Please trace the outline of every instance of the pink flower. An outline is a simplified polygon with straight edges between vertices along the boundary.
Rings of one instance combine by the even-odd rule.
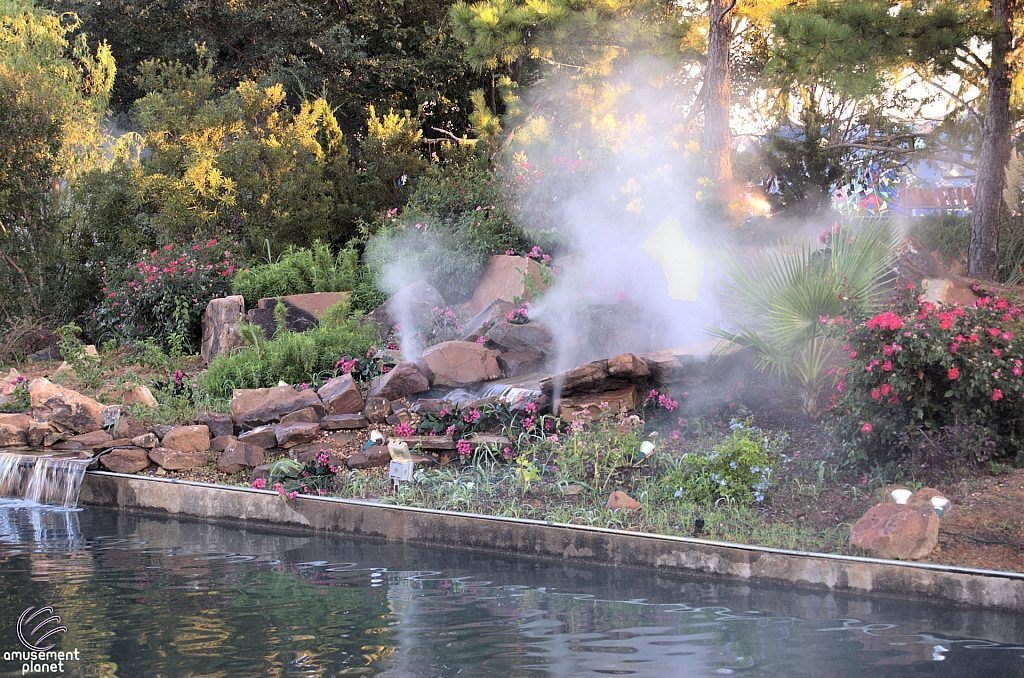
[[[871,398],[878,401],[881,395],[880,392],[880,389],[876,389],[871,392]]]
[[[990,335],[994,337],[1000,334],[1000,330],[996,328],[990,328],[987,330]]]
[[[950,380],[956,380],[959,376],[959,369],[954,367],[948,370],[947,375]]]
[[[866,423],[861,427],[860,431],[864,433],[868,433],[872,432],[873,428],[871,424],[870,423]]]
[[[460,439],[457,443],[457,450],[460,455],[467,455],[471,454],[472,449],[471,445],[468,441],[464,439]]]
[[[394,431],[396,436],[403,437],[409,436],[413,435],[413,427],[408,423],[403,422],[396,426]]]
[[[1003,332],[1001,336],[1002,340],[1008,341],[1012,340],[1013,336],[1013,334],[1009,332]]]
[[[289,500],[294,499],[298,496],[298,491],[291,491],[293,492],[286,493],[286,495]]]
[[[482,345],[486,343],[486,339],[484,336],[480,336],[475,342]]]
[[[258,478],[253,480],[251,486],[256,489],[266,489],[266,480],[263,478]]]
[[[534,414],[536,411],[536,406],[534,402],[530,402],[525,405],[525,411],[529,414]]]
[[[997,401],[1003,398],[1003,395],[1000,389],[993,389],[992,398],[993,401]]]
[[[886,361],[886,362],[882,364],[882,370],[886,372],[890,372],[892,369],[892,365],[891,361]]]

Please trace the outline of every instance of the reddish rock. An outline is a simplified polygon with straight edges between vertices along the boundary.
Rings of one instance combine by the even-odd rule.
[[[113,435],[126,438],[133,438],[144,435],[151,432],[150,428],[146,425],[139,422],[134,419],[130,412],[126,411],[122,411]]]
[[[241,434],[238,439],[248,444],[257,446],[265,450],[277,446],[276,425],[271,426],[262,426]]]
[[[541,362],[538,356],[525,353],[511,351],[499,354],[496,359],[504,377],[517,377],[538,370],[541,366]]]
[[[379,327],[382,336],[386,336],[398,324],[404,323],[420,329],[429,327],[433,319],[433,308],[447,308],[445,300],[435,288],[423,280],[419,280],[404,288],[371,313],[368,318]]]
[[[37,422],[33,420],[28,423],[27,438],[27,445],[35,447],[39,447],[44,445],[48,434],[55,433],[47,422]],[[0,447],[4,446],[2,442],[3,434],[0,432]],[[3,417],[7,415],[0,415],[0,427],[2,427]],[[50,445],[54,444],[55,441],[50,440]]]
[[[363,414],[370,423],[377,425],[385,423],[386,419],[390,412],[390,404],[387,399],[380,397],[372,397],[367,399],[366,406],[364,409]]]
[[[317,392],[323,403],[328,415],[356,414],[362,412],[365,406],[363,399],[350,373],[329,380]]]
[[[465,341],[475,342],[487,332],[496,322],[506,319],[509,313],[517,307],[510,302],[499,300],[490,304],[466,323],[465,327],[467,332],[461,339]]]
[[[269,481],[272,464],[262,464],[253,468],[252,480],[262,479],[268,481]]]
[[[393,426],[397,426],[401,424],[410,424],[412,421],[412,416],[410,411],[406,409],[402,409],[386,417],[386,423]]]
[[[322,418],[325,412],[323,404],[315,392],[310,389],[298,391],[288,385],[269,388],[234,390],[231,407],[233,418],[236,424],[243,429],[251,429],[261,425],[279,422],[285,415],[312,406]]]
[[[642,509],[642,504],[629,496],[625,492],[619,491],[615,491],[610,496],[605,507],[610,511],[629,510],[637,510]]]
[[[210,449],[210,435],[209,428],[203,424],[193,426],[183,426],[175,427],[165,435],[161,442],[163,447],[183,452],[204,452]]]
[[[346,463],[348,468],[354,470],[378,467],[388,465],[392,459],[386,446],[373,446],[364,451],[349,456]]]
[[[317,423],[319,418],[315,409],[311,407],[309,407],[286,415],[281,419],[281,423],[292,423],[296,422],[309,423]]]
[[[525,353],[543,358],[551,353],[552,334],[543,324],[536,321],[532,321],[526,324],[515,324],[509,323],[505,320],[500,320],[484,335],[487,341],[491,342],[503,352]]]
[[[329,415],[323,418],[320,423],[322,429],[327,430],[338,430],[364,428],[368,426],[369,422],[368,418],[362,414],[344,414],[340,415]]]
[[[238,473],[248,468],[260,466],[265,463],[265,456],[262,448],[245,442],[240,438],[230,444],[217,459],[218,470],[225,473]]]
[[[214,452],[223,452],[232,442],[238,439],[234,436],[218,436],[220,437],[213,438],[210,443],[210,450]]]
[[[300,444],[310,443],[316,438],[320,431],[320,423],[295,422],[294,423],[282,424],[278,425],[275,430],[277,446],[283,449],[287,449]]]
[[[205,467],[209,463],[210,459],[206,454],[199,452],[187,452],[170,449],[163,447],[158,447],[149,451],[149,459],[165,470],[180,470]]]
[[[419,393],[430,389],[430,384],[427,378],[415,363],[406,361],[399,363],[387,373],[376,378],[370,384],[367,397],[372,398],[378,397],[390,400],[396,400],[412,394]]]
[[[460,341],[448,341],[426,348],[423,353],[423,361],[434,376],[433,382],[435,386],[457,387],[494,379],[501,377],[501,371],[492,351],[477,343]]]
[[[926,557],[938,543],[939,520],[931,507],[920,507],[890,503],[881,503],[872,508],[855,524],[851,527],[851,544],[871,552],[874,556],[889,559],[913,560]]]
[[[30,396],[33,418],[39,421],[48,422],[57,429],[78,434],[103,429],[102,414],[106,407],[98,402],[69,389],[58,386],[46,379],[41,378],[32,381],[30,387]]]
[[[0,414],[0,447],[25,446],[28,442],[29,428],[32,420],[28,416],[21,414]]]
[[[147,449],[153,449],[159,446],[159,441],[154,433],[147,433],[130,439],[132,444],[132,445]]]
[[[320,320],[324,317],[327,311],[339,303],[346,300],[351,296],[351,292],[324,292],[310,293],[260,299],[257,304],[258,308],[268,308],[273,310],[279,301],[311,315]]]
[[[635,386],[631,386],[625,388],[612,391],[567,397],[560,400],[558,416],[566,421],[572,421],[583,412],[587,412],[590,418],[595,419],[607,416],[613,416],[637,409],[637,392]]]
[[[95,448],[104,449],[110,445],[113,440],[112,436],[102,430],[99,430],[88,433],[74,436],[62,442],[53,445],[53,449],[77,450],[91,450]]]
[[[626,353],[611,357],[607,361],[607,370],[609,377],[618,377],[633,380],[640,380],[650,376],[650,371],[646,362],[631,353]]]
[[[159,405],[148,386],[142,385],[136,385],[125,390],[122,396],[122,405],[140,404],[147,408],[156,409]]]
[[[244,346],[244,342],[239,333],[239,325],[241,318],[245,315],[244,298],[236,295],[210,301],[201,319],[202,331],[201,356],[208,365],[218,354],[230,352],[235,347]]]
[[[947,497],[941,492],[933,488],[926,487],[916,491],[906,503],[911,506],[924,507],[934,510],[931,500],[934,498],[940,498],[949,501]]]
[[[208,427],[211,437],[214,438],[233,435],[234,431],[234,424],[230,414],[205,411],[198,414],[195,419],[197,423]]]
[[[115,448],[101,457],[99,462],[107,471],[130,474],[137,473],[148,467],[151,463],[147,451],[137,447]]]
[[[543,292],[546,288],[542,281],[538,265],[534,260],[524,257],[504,255],[495,255],[490,258],[475,291],[469,307],[471,313],[478,314],[494,301],[501,300],[510,302],[516,297],[527,299],[529,295],[524,279],[526,275],[532,278],[534,287]]]

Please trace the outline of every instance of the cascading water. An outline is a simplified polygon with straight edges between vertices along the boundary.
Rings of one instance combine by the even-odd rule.
[[[56,505],[73,509],[77,503],[83,477],[90,460],[61,457],[37,456],[6,453],[0,453],[0,496],[21,498],[32,502]]]

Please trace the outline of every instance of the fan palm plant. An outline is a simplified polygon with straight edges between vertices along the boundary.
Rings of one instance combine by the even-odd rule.
[[[805,413],[812,417],[820,415],[819,394],[825,383],[825,371],[840,342],[831,335],[823,318],[860,317],[876,313],[884,301],[887,279],[891,276],[899,239],[888,221],[878,221],[872,224],[860,223],[834,230],[825,249],[821,251],[813,242],[786,242],[762,253],[750,264],[727,254],[724,261],[728,277],[726,295],[736,312],[735,331],[722,328],[708,328],[710,333],[734,344],[751,348],[758,354],[758,367],[797,387]]]

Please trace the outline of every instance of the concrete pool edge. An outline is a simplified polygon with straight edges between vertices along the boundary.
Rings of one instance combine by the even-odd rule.
[[[296,530],[363,537],[415,544],[463,548],[596,564],[780,584],[827,591],[901,597],[1024,613],[1024,574],[783,550],[686,538],[529,520],[386,505],[356,500],[302,496],[284,503],[274,492],[246,488],[96,471],[85,474],[79,504],[151,512]]]

